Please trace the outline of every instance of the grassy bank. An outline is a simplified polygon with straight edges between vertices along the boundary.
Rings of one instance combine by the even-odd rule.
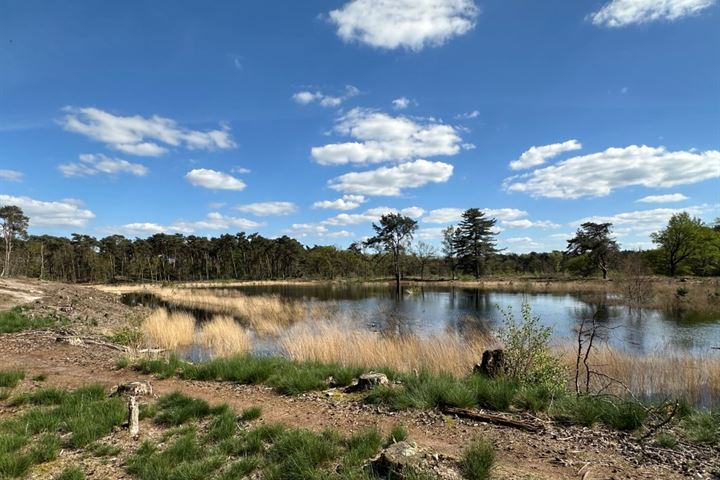
[[[14,333],[27,330],[34,330],[52,328],[67,324],[67,318],[60,316],[38,316],[28,315],[24,312],[22,307],[16,307],[8,311],[0,311],[0,334],[5,333]]]
[[[592,396],[576,396],[566,391],[554,390],[542,385],[524,385],[508,379],[492,379],[479,375],[470,375],[458,378],[448,374],[434,374],[424,371],[415,374],[403,373],[388,368],[382,370],[395,384],[380,386],[359,396],[362,401],[396,410],[413,409],[431,409],[447,407],[475,407],[498,411],[526,411],[544,415],[560,423],[588,426],[600,423],[619,430],[636,431],[646,429],[667,413],[653,404],[610,395]],[[168,359],[142,360],[133,366],[138,371],[163,377],[174,376],[189,380],[226,381],[244,384],[261,384],[273,387],[278,393],[291,395],[349,385],[365,369],[334,364],[293,361],[277,357],[259,357],[246,355],[219,359],[196,365],[181,361],[174,356]],[[714,412],[697,410],[691,407],[688,402],[681,400],[674,409],[673,420],[679,434],[688,441],[720,445],[720,409]]]
[[[189,397],[176,391],[142,407],[141,416],[144,428],[157,432],[140,444],[117,442],[113,432],[128,416],[122,399],[109,399],[102,387],[88,386],[72,391],[40,388],[12,398],[8,405],[18,411],[14,417],[0,419],[0,478],[24,479],[39,465],[51,462],[65,453],[74,458],[73,452],[80,452],[82,457],[116,457],[126,473],[138,480],[230,480],[253,477],[275,480],[314,479],[347,480],[367,480],[399,477],[387,472],[378,472],[369,467],[369,462],[383,447],[406,438],[408,433],[398,424],[385,439],[376,427],[369,427],[349,436],[332,429],[317,432],[261,422],[261,408],[253,407],[237,413],[224,403],[213,407],[203,400]],[[494,447],[484,440],[469,446],[459,464],[465,478],[485,479],[494,464]],[[83,480],[86,474],[79,465],[68,465],[53,476],[53,480]],[[422,470],[403,470],[403,479],[420,480],[433,478]]]

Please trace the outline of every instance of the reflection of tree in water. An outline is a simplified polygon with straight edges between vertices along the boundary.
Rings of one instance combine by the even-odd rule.
[[[586,298],[583,302],[588,302],[574,308],[574,319],[576,323],[574,330],[577,331],[581,328],[583,321],[594,318],[597,323],[596,337],[606,343],[609,339],[611,329],[610,325],[611,311],[607,303],[605,296],[598,295],[591,298]]]
[[[476,314],[460,313],[446,323],[445,332],[449,334],[457,334],[467,341],[479,337],[488,337],[492,335],[490,327],[490,322],[486,319]]]
[[[479,289],[460,289],[456,300],[457,308],[462,310],[473,311],[480,315],[486,315],[490,310],[496,308],[492,301],[490,292]]]
[[[402,336],[414,334],[414,325],[413,320],[407,315],[401,312],[399,304],[396,303],[392,304],[377,305],[377,313],[375,317],[378,321],[372,327],[384,335],[391,336]]]

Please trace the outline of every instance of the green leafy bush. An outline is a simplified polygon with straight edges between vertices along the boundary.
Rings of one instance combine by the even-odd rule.
[[[511,309],[501,310],[504,316],[504,325],[500,332],[500,338],[504,344],[506,372],[507,377],[516,381],[521,385],[543,386],[551,390],[564,390],[566,383],[567,375],[559,358],[553,354],[550,348],[550,341],[552,333],[552,328],[540,324],[540,317],[532,314],[531,308],[528,303],[524,303],[521,308],[521,321],[516,320]]]

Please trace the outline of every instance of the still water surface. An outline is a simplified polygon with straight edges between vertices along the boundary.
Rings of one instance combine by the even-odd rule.
[[[541,323],[552,327],[554,337],[559,340],[573,337],[583,318],[588,319],[596,312],[606,332],[607,341],[613,346],[631,353],[642,354],[661,351],[668,348],[680,351],[720,355],[720,318],[713,316],[702,318],[684,313],[674,313],[649,309],[633,309],[620,305],[611,305],[604,293],[537,293],[496,291],[484,289],[444,287],[406,287],[399,297],[388,286],[310,284],[306,285],[251,285],[232,288],[220,287],[213,290],[215,294],[225,291],[229,294],[240,292],[247,295],[278,295],[282,298],[331,305],[333,310],[355,320],[361,327],[390,333],[428,335],[445,331],[456,331],[462,333],[479,328],[495,329],[502,325],[503,317],[502,309],[511,308],[517,317],[524,302],[530,303],[533,314],[541,316]]]

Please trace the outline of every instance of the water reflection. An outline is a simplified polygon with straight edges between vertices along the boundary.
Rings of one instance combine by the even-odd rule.
[[[332,305],[332,310],[344,318],[353,320],[358,326],[390,335],[429,335],[451,331],[465,336],[497,328],[502,324],[503,314],[500,308],[511,311],[519,317],[522,303],[530,303],[534,315],[539,315],[543,324],[552,327],[555,338],[574,338],[583,319],[589,319],[596,315],[603,328],[605,338],[613,347],[633,353],[647,353],[668,347],[681,351],[718,353],[712,347],[720,347],[720,318],[706,318],[701,321],[689,321],[686,316],[648,309],[630,309],[625,306],[612,304],[605,295],[583,293],[507,292],[473,288],[405,286],[398,297],[393,288],[384,284],[375,285],[359,284],[311,284],[303,285],[275,284],[271,285],[251,285],[229,289],[225,286],[212,289],[218,295],[224,288],[231,294],[237,291],[247,295],[277,294],[282,298]],[[131,295],[126,297],[125,302],[169,306],[148,295]],[[190,310],[202,322],[210,316],[206,311]]]

